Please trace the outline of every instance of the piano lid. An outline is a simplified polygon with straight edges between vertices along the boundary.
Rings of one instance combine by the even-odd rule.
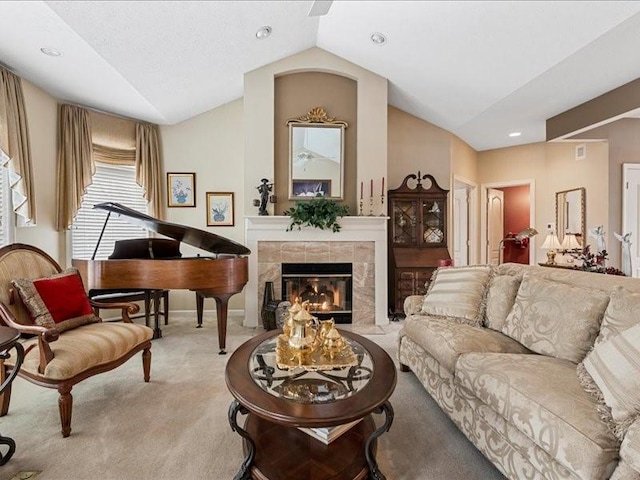
[[[108,211],[119,215],[126,221],[131,224],[141,226],[148,230],[171,238],[180,242],[184,242],[190,245],[207,251],[216,254],[224,254],[247,255],[251,253],[249,249],[242,245],[226,238],[212,233],[195,228],[167,222],[155,218],[139,212],[130,208],[114,202],[106,202],[94,205],[94,208]]]

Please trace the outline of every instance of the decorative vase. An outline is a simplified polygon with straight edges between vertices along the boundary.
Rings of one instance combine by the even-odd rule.
[[[274,292],[274,286],[272,281],[265,282],[265,287],[261,312],[261,316],[265,330],[272,330],[276,328],[276,326],[271,324],[271,315],[269,315],[268,307],[269,303],[273,301],[275,297]],[[275,318],[272,319],[275,320]]]

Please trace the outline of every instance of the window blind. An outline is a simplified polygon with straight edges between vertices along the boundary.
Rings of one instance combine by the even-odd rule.
[[[97,243],[108,212],[103,210],[92,208],[96,204],[106,202],[116,202],[147,215],[147,203],[143,196],[145,191],[135,182],[135,166],[123,165],[113,165],[96,162],[96,171],[93,177],[93,183],[88,187],[81,206],[71,227],[72,235],[72,252],[73,258],[82,259],[90,259]],[[148,237],[148,231],[141,227],[130,224],[116,215],[111,215],[95,258],[100,259],[106,259],[113,251],[116,240]]]

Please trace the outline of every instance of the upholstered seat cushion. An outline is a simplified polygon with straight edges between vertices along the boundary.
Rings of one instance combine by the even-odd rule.
[[[582,389],[575,372],[575,364],[566,360],[536,354],[526,355],[486,353],[470,353],[459,357],[455,370],[455,380],[490,407],[557,461],[582,479],[600,479],[609,476],[618,455],[619,442],[598,415],[596,400]]]
[[[63,380],[71,378],[88,369],[100,365],[106,364],[122,357],[133,350],[136,346],[151,339],[154,331],[146,326],[136,324],[116,322],[108,323],[103,322],[86,325],[68,331],[61,335],[57,341],[49,343],[55,358],[48,363],[43,376],[38,373],[39,358],[37,347],[31,350],[26,356],[21,370],[53,380]],[[25,350],[30,345],[37,342],[37,337],[24,343]],[[11,364],[11,360],[7,360],[7,364]]]
[[[456,361],[460,355],[470,352],[492,352],[531,353],[527,348],[504,334],[490,329],[475,327],[461,323],[452,318],[435,316],[415,315],[406,318],[403,333],[423,348],[445,368],[453,374]]]

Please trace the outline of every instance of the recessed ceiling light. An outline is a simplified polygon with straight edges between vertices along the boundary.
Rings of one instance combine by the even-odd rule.
[[[516,132],[512,132],[507,135],[510,137],[517,137],[521,136],[521,132],[515,131]]]
[[[372,42],[377,45],[379,46],[383,45],[387,42],[387,38],[384,34],[377,32],[373,32],[370,37]]]
[[[256,38],[261,39],[259,40],[265,39],[270,36],[272,32],[272,28],[269,26],[262,26],[256,33]]]
[[[56,57],[61,56],[61,52],[53,48],[48,47],[44,47],[40,49],[43,54],[50,56]]]

